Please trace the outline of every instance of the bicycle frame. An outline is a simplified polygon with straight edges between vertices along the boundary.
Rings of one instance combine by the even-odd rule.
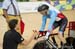
[[[53,47],[51,48],[58,49],[58,47],[48,38],[46,41],[45,39],[46,43],[47,44],[48,44],[50,48]],[[50,34],[50,36],[49,37],[53,35],[59,35],[57,33],[55,34]],[[40,38],[41,37],[46,35],[42,35],[42,36],[35,38],[36,39]],[[46,33],[45,32],[45,34],[46,34]]]
[[[54,44],[53,43],[51,40],[46,40],[46,43],[50,46],[51,44],[52,48],[58,49],[58,47]]]
[[[50,34],[47,40],[45,40],[49,47],[51,48],[51,47],[55,49],[58,49],[58,47],[53,43],[54,42],[49,39],[50,36],[55,36],[55,35],[58,35],[58,33]],[[42,34],[42,36],[39,36],[34,39],[37,39],[41,37],[46,35],[47,31],[42,31],[39,33]],[[73,48],[73,45],[70,46],[67,46],[67,45],[66,46],[61,46],[61,49],[67,48],[67,49],[75,49]],[[37,31],[33,31],[33,32],[37,32]],[[42,32],[42,33],[41,33]],[[44,33],[44,34],[43,33]],[[38,35],[39,35],[39,34]]]

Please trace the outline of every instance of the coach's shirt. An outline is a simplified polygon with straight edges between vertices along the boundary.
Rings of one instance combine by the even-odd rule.
[[[15,14],[14,9],[11,3],[11,0],[4,0],[2,7],[4,9],[6,9],[8,14],[11,15],[19,15],[19,11],[18,2],[17,4],[16,0],[12,0],[13,3],[16,9],[17,13],[18,14]]]
[[[24,40],[20,34],[13,29],[11,30],[10,30],[6,32],[5,33],[3,40],[3,49],[17,49],[19,42],[20,44],[23,40],[24,42]]]

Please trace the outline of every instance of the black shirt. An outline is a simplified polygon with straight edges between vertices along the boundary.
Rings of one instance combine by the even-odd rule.
[[[5,33],[3,40],[3,49],[17,49],[19,43],[20,43],[24,40],[20,34],[13,29],[11,30],[10,30],[6,32]]]

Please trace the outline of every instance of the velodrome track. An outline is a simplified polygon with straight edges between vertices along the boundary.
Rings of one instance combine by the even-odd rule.
[[[23,35],[24,38],[28,40],[32,33],[33,33],[32,30],[34,29],[39,30],[39,29],[41,22],[41,15],[38,13],[24,13],[20,15],[22,16],[24,23],[25,21],[25,31]],[[2,49],[2,45],[3,37],[6,30],[7,32],[7,25],[6,21],[4,17],[0,16],[0,49]],[[75,10],[66,10],[68,11],[63,11],[63,12],[67,17],[69,22],[70,21],[75,21]],[[22,46],[24,45],[19,46],[19,49],[32,49],[33,45],[38,41],[36,40],[32,40],[32,42],[27,46]],[[65,38],[68,36],[68,32],[67,34],[68,30],[69,29],[66,29],[65,34]],[[48,26],[49,19],[47,23]],[[58,43],[58,41],[59,41],[56,37]],[[54,30],[57,31],[57,30],[58,29]],[[47,26],[46,27],[47,30]]]

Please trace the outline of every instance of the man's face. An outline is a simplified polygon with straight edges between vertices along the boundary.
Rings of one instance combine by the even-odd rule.
[[[47,15],[48,14],[48,10],[44,10],[39,12],[43,15]]]

